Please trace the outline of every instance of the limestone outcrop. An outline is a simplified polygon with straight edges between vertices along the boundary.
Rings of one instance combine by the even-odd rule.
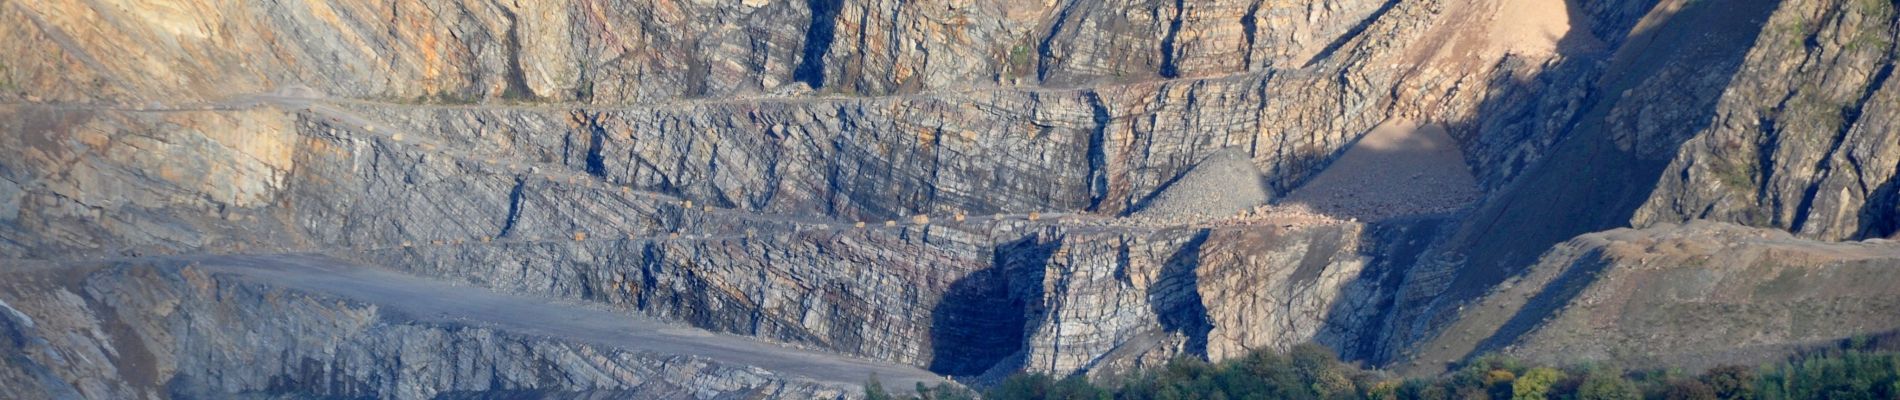
[[[409,399],[448,398],[478,394],[541,397],[623,396],[654,397],[745,398],[756,396],[837,397],[854,391],[856,382],[828,382],[784,376],[754,367],[733,365],[677,352],[629,351],[573,338],[511,333],[516,330],[491,326],[478,315],[418,315],[417,308],[308,291],[221,271],[213,260],[205,263],[118,263],[93,266],[20,267],[8,272],[0,308],[0,360],[1,395],[18,398],[150,398],[263,396],[278,394]]]
[[[415,398],[504,396],[851,397],[870,371],[980,386],[1019,371],[1111,377],[1178,356],[1217,358],[1317,341],[1365,364],[1425,372],[1489,351],[1693,366],[1752,358],[1854,334],[1900,329],[1888,312],[1887,242],[1900,228],[1899,155],[1890,85],[1900,18],[1889,1],[1621,0],[842,1],[13,1],[0,3],[0,155],[0,275],[0,370],[0,397],[152,397],[268,394]],[[745,349],[797,352],[793,360],[877,367],[828,369],[732,355],[730,347],[645,348],[582,323],[591,319],[646,324],[651,338],[691,331]],[[575,320],[531,319],[537,313],[489,314],[406,301],[349,277],[425,286],[442,294],[585,313]],[[1757,336],[1702,334],[1735,321],[1770,321]],[[351,265],[334,276],[290,274],[315,265]],[[1826,320],[1787,319],[1799,310],[1828,311]]]

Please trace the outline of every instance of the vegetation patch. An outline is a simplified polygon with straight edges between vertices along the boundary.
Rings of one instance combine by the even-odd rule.
[[[1711,171],[1726,188],[1745,193],[1751,191],[1757,186],[1756,181],[1759,172],[1755,163],[1748,161],[1731,159],[1730,161],[1717,163],[1711,166]]]
[[[1008,66],[1010,75],[1021,77],[1030,75],[1034,70],[1032,51],[1028,37],[1025,37],[1010,48],[1008,56]]]
[[[1113,382],[1091,382],[1078,375],[1059,379],[1040,374],[1017,374],[982,393],[981,398],[992,399],[1568,399],[1591,400],[1626,399],[1900,399],[1900,355],[1892,337],[1861,337],[1843,341],[1839,346],[1759,366],[1721,366],[1695,375],[1672,370],[1624,370],[1601,365],[1583,365],[1567,367],[1535,366],[1500,357],[1483,357],[1452,373],[1433,378],[1396,379],[1380,371],[1364,370],[1336,359],[1328,349],[1315,345],[1301,345],[1286,353],[1259,351],[1237,359],[1212,364],[1195,358],[1178,358],[1159,368]],[[916,387],[917,395],[893,396],[874,379],[866,386],[868,399],[974,399],[979,394],[954,386]]]
[[[15,89],[11,76],[11,70],[4,62],[0,62],[0,90],[11,90]]]

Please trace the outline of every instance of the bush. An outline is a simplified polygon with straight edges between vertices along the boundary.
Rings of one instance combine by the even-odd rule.
[[[1752,370],[1746,367],[1738,366],[1723,366],[1712,369],[1704,374],[1700,379],[1713,391],[1717,398],[1723,399],[1752,400],[1756,398],[1754,386],[1756,378]]]
[[[1045,374],[1019,374],[1010,377],[987,393],[988,398],[999,399],[1009,398],[1016,399],[1034,399],[1045,398],[1052,380]]]
[[[864,386],[865,396],[866,400],[886,400],[895,398],[889,392],[884,389],[881,383],[874,373],[868,380]]]
[[[1890,353],[1868,353],[1857,351],[1849,351],[1782,364],[1768,369],[1756,380],[1761,399],[1795,399],[1818,398],[1841,399],[1887,399],[1900,398],[1900,354]]]
[[[1755,369],[1741,366],[1718,367],[1694,376],[1672,372],[1619,370],[1608,368],[1570,369],[1524,366],[1513,360],[1493,357],[1481,358],[1448,375],[1428,379],[1392,380],[1375,371],[1366,371],[1339,361],[1331,352],[1320,346],[1304,345],[1282,353],[1262,351],[1215,364],[1193,357],[1180,357],[1160,367],[1134,373],[1123,381],[1107,384],[1091,382],[1078,374],[1057,379],[1043,374],[1016,374],[983,392],[987,399],[1312,399],[1446,400],[1451,399],[1550,399],[1613,400],[1650,398],[1692,400],[1716,399],[1765,400],[1800,399],[1900,399],[1900,353],[1845,350],[1805,356]],[[930,388],[919,385],[912,399],[939,400],[972,399],[975,393],[949,383]],[[874,377],[865,386],[867,399],[894,399]]]
[[[1529,370],[1512,385],[1513,391],[1512,400],[1547,400],[1554,387],[1566,378],[1564,373],[1556,369],[1545,367],[1537,367]]]
[[[1598,369],[1590,372],[1577,390],[1577,399],[1582,400],[1638,400],[1642,399],[1641,393],[1635,384],[1624,378],[1619,372],[1602,369]]]

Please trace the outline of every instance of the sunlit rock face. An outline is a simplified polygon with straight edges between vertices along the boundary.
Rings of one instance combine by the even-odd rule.
[[[1888,242],[1900,228],[1900,142],[1893,134],[1894,6],[1868,1],[1511,0],[1335,1],[573,1],[542,2],[50,1],[0,3],[0,227],[0,397],[217,397],[263,395],[414,398],[551,397],[853,397],[872,372],[894,389],[945,382],[981,387],[1020,371],[1113,378],[1181,356],[1219,360],[1316,341],[1366,365],[1426,374],[1486,351],[1688,366],[1771,357],[1820,341],[1891,330]],[[1764,327],[1747,338],[1718,335],[1734,328],[1696,315],[1732,316]],[[406,285],[447,300],[427,302],[401,296]],[[1835,319],[1783,318],[1818,309]]]

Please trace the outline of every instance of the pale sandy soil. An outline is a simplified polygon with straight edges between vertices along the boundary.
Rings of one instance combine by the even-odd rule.
[[[1321,173],[1281,200],[1281,205],[1300,205],[1332,218],[1370,220],[1453,211],[1475,201],[1480,193],[1455,143],[1440,125],[1420,126],[1408,120],[1393,120],[1376,127]]]
[[[1510,53],[1535,58],[1545,58],[1555,54],[1560,40],[1566,36],[1572,28],[1569,10],[1565,0],[1498,0],[1498,11],[1492,15],[1487,38],[1486,59],[1494,59]]]

